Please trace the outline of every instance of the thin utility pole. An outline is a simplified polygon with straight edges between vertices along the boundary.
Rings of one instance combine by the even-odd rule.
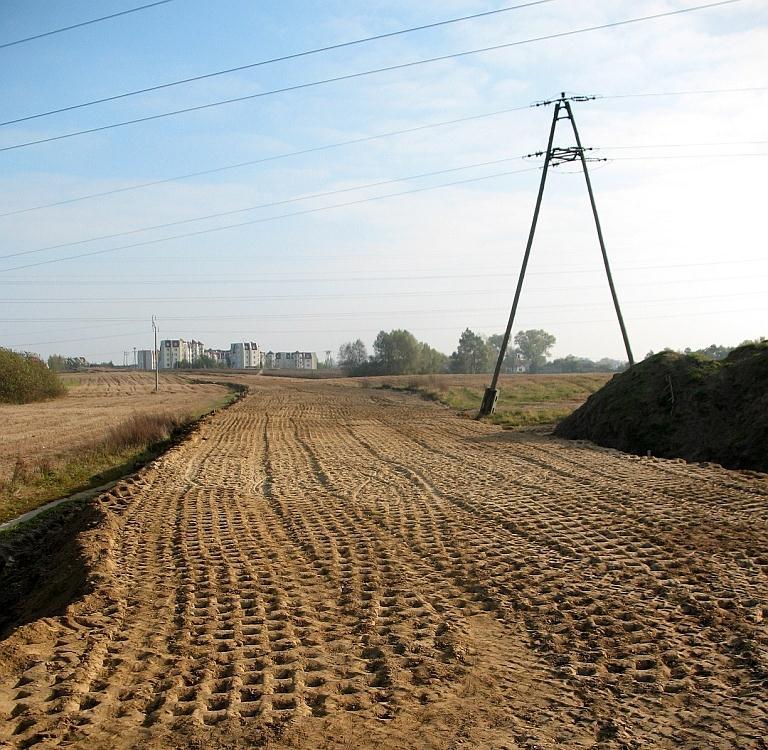
[[[525,273],[529,259],[543,196],[544,190],[551,154],[553,141],[561,105],[559,100],[555,106],[541,179],[531,226],[510,314],[502,342],[491,385],[486,389],[480,411],[480,417],[493,413],[498,397],[497,385],[501,368],[506,352],[520,297]]]
[[[157,337],[158,329],[155,316],[153,314],[152,319],[152,324],[154,335],[154,343],[155,385],[154,392],[158,393],[159,387],[159,354],[157,346]]]
[[[494,412],[498,398],[498,381],[515,318],[537,224],[549,167],[579,159],[584,173],[608,281],[630,366],[634,363],[627,333],[614,285],[587,166],[587,160],[584,154],[585,150],[581,143],[570,103],[572,101],[585,101],[595,97],[578,96],[566,97],[564,92],[558,99],[539,103],[534,106],[546,106],[554,103],[555,107],[546,151],[529,155],[534,156],[545,155],[543,169],[531,226],[510,314],[500,349],[490,386],[486,388],[478,416],[486,416]],[[576,147],[553,148],[553,142],[557,124],[560,119],[570,120],[576,142]]]

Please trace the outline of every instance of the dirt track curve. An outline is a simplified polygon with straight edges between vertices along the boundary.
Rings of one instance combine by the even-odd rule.
[[[768,477],[624,455],[530,433],[512,433],[454,416],[448,410],[409,397],[329,384],[268,380],[241,403],[207,420],[191,438],[101,499],[105,520],[81,538],[93,566],[91,591],[62,615],[23,625],[0,645],[0,747],[137,748],[495,748],[765,748],[768,731]]]

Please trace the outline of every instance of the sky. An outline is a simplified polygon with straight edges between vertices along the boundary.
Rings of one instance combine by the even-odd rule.
[[[504,331],[531,222],[543,159],[523,156],[546,148],[553,106],[529,107],[564,92],[598,97],[572,103],[579,133],[592,161],[589,167],[609,258],[635,359],[653,350],[737,343],[768,334],[765,174],[768,150],[768,2],[752,0],[392,70],[31,145],[22,144],[228,99],[695,6],[697,0],[552,0],[531,6],[256,67],[0,127],[0,347],[123,363],[125,352],[152,347],[151,315],[157,316],[161,338],[195,338],[216,349],[238,340],[256,341],[266,350],[337,351],[341,343],[360,338],[370,347],[379,329],[402,328],[449,354],[465,327],[487,335]],[[4,44],[146,4],[146,0],[5,0],[0,6],[0,89],[3,122],[207,73],[467,15],[510,7],[502,2],[373,0],[323,3],[178,0],[19,44]],[[583,174],[573,163],[550,170],[514,331],[542,327],[558,339],[551,355],[627,358],[609,294]],[[574,145],[568,121],[560,121],[554,145]]]

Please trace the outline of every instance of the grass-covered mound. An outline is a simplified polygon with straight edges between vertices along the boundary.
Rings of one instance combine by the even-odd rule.
[[[65,388],[55,372],[49,370],[43,362],[34,356],[13,352],[7,349],[0,348],[0,402],[9,403],[27,403],[49,399],[61,396],[65,393]]]
[[[737,347],[725,360],[715,361],[695,355],[684,355],[668,351],[655,355],[617,375],[556,427],[555,434],[560,437],[589,440],[600,445],[638,454],[650,453],[662,457],[680,457],[694,461],[712,461],[731,468],[751,469],[768,472],[768,342]]]

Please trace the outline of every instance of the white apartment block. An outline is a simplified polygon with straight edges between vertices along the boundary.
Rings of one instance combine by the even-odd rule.
[[[169,339],[161,341],[159,353],[159,369],[172,369],[182,362],[186,362],[194,364],[204,353],[204,343],[195,340],[187,341],[183,339]]]
[[[156,352],[153,350],[137,350],[137,369],[150,371],[155,369],[156,359]]]
[[[317,356],[315,352],[273,352],[269,351],[266,356],[266,366],[270,369],[308,369],[313,370],[317,369]]]
[[[159,369],[172,369],[182,362],[189,361],[188,347],[187,342],[183,339],[169,339],[161,341],[159,353]]]
[[[261,369],[264,365],[264,355],[263,351],[259,349],[258,344],[254,342],[237,342],[231,344],[229,355],[229,366],[236,369],[245,369],[254,368]]]

